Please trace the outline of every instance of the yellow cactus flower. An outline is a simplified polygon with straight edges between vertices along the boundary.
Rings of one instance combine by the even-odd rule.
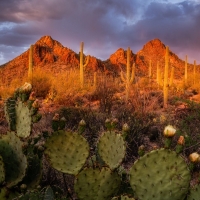
[[[189,155],[189,159],[191,162],[196,163],[200,161],[200,155],[196,152],[193,153]]]
[[[167,137],[173,137],[175,135],[176,131],[176,129],[171,125],[169,125],[165,127],[164,132],[164,136]]]

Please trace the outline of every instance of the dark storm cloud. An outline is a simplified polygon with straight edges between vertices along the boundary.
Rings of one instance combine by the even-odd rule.
[[[199,27],[200,19],[200,4],[195,3],[191,1],[183,1],[185,2],[175,4],[169,3],[151,2],[143,14],[142,19],[135,24],[131,26],[127,27],[125,31],[127,36],[133,44],[139,43],[144,44],[148,41],[154,38],[159,38],[164,43],[170,47],[175,51],[173,52],[182,56],[188,54],[190,61],[195,58],[200,60],[198,55],[200,47],[200,25]]]
[[[143,45],[151,39],[158,38],[171,48],[178,55],[190,54],[197,58],[197,51],[200,47],[200,42],[199,38],[200,32],[200,4],[190,0],[179,3],[174,3],[174,1],[166,1],[146,0],[145,2],[140,0],[56,0],[8,0],[4,1],[0,1],[0,8],[2,8],[0,14],[0,44],[5,47],[10,46],[14,47],[11,55],[7,54],[1,46],[0,51],[0,63],[20,54],[18,49],[22,50],[28,48],[30,44],[35,43],[42,35],[50,35],[64,45],[77,52],[79,51],[79,46],[81,41],[85,42],[84,52],[103,59],[107,58],[119,48],[126,48],[129,46],[136,52],[141,49]]]

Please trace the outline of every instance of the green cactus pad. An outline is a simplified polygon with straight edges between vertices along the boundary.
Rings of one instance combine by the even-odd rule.
[[[28,166],[26,172],[26,176],[24,178],[22,183],[25,184],[26,184],[29,189],[33,189],[40,184],[40,181],[42,177],[42,163],[41,159],[37,156],[39,155],[30,154],[32,155],[28,155],[27,159],[28,163]]]
[[[74,189],[80,200],[106,200],[112,197],[118,190],[120,186],[121,181],[119,175],[115,172],[113,172],[108,168],[105,167],[100,170],[101,169],[86,168],[78,174],[77,178],[75,181]]]
[[[26,170],[27,166],[27,160],[25,156],[22,151],[22,143],[18,137],[16,136],[14,132],[9,132],[5,135],[2,135],[0,139],[0,155],[2,156],[5,168],[5,181],[7,185],[7,187],[11,187],[15,185],[21,181],[25,175]]]
[[[129,197],[126,195],[122,195],[119,197],[114,197],[110,200],[136,200],[134,199],[135,198]]]
[[[151,152],[146,154],[134,163],[130,170],[130,182],[131,186],[135,192],[138,199],[145,200],[150,200],[154,199],[154,200],[158,199],[167,200],[177,200],[184,199],[188,191],[191,176],[186,164],[182,157],[176,154],[176,152],[165,149],[161,149],[159,150],[155,150]]]
[[[190,192],[187,198],[187,200],[199,200],[200,198],[200,185],[197,185],[194,189],[190,189]]]
[[[16,112],[15,108],[16,100],[11,97],[9,98],[5,101],[4,112],[5,110],[5,116],[8,123],[9,127],[11,131],[15,131],[16,127]]]
[[[61,131],[54,132],[54,133],[51,137],[47,139],[46,143],[46,147],[45,154],[53,168],[64,173],[73,174],[77,174],[79,171],[83,166],[84,165],[89,154],[89,146],[87,140],[82,136],[77,133],[67,132],[60,130]]]
[[[44,200],[54,200],[55,198],[54,197],[54,193],[51,187],[49,186],[48,186],[45,191],[44,198]]]
[[[17,101],[16,106],[16,126],[17,136],[25,138],[29,136],[31,132],[31,126],[32,122],[31,113],[29,109],[27,104],[25,103],[20,102],[22,101]]]
[[[0,158],[0,184],[2,184],[3,183],[5,179],[5,176],[4,163],[1,155]]]
[[[133,198],[129,197],[125,195],[122,195],[121,198],[121,200],[136,200]]]
[[[100,138],[98,144],[98,150],[99,154],[105,163],[112,169],[114,169],[118,167],[122,161],[125,156],[126,149],[125,146],[125,142],[122,136],[113,131],[107,131],[109,132],[105,132]]]
[[[15,192],[10,191],[5,187],[4,187],[0,189],[0,200],[11,200],[16,199],[16,198],[19,194]]]

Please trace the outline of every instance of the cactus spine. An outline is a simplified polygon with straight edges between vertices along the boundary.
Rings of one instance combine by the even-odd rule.
[[[169,60],[169,48],[170,47],[166,46],[165,60],[165,64],[164,79],[164,84],[163,88],[164,98],[164,108],[167,108],[168,98],[168,91],[169,87],[168,82],[168,76]]]
[[[133,63],[132,67],[132,71],[131,73],[130,64],[130,47],[128,47],[127,52],[127,62],[126,75],[126,79],[123,75],[122,70],[121,73],[121,77],[122,81],[126,84],[126,101],[128,101],[130,90],[130,86],[133,82],[135,77],[135,63]]]
[[[185,61],[185,78],[184,76],[185,83],[185,87],[187,85],[188,81],[188,74],[187,61],[187,56],[186,54]]]
[[[196,60],[194,60],[193,74],[193,84],[196,84]]]
[[[31,45],[29,51],[29,64],[28,75],[28,79],[29,83],[33,84],[32,83],[33,75],[33,45]]]
[[[83,88],[84,84],[84,70],[87,65],[88,65],[89,61],[89,56],[87,56],[85,64],[83,64],[83,60],[84,56],[83,55],[83,50],[84,44],[85,43],[81,42],[80,49],[80,80],[81,88]]]

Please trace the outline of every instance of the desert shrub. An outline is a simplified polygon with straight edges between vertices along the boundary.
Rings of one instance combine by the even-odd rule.
[[[87,88],[85,88],[82,90],[81,91],[80,85],[79,74],[79,70],[69,70],[59,75],[59,78],[54,78],[52,82],[51,92],[54,92],[55,94],[54,100],[55,102],[60,104],[69,106],[70,105],[74,105],[75,99],[83,95],[87,90]]]
[[[98,100],[100,103],[100,112],[102,112],[111,113],[111,112],[113,105],[114,95],[118,90],[118,86],[110,79],[113,79],[105,76],[107,75],[101,75],[103,76],[99,76],[98,79],[97,85],[93,93],[90,97],[90,100]]]
[[[34,70],[32,84],[33,85],[33,89],[39,98],[40,97],[45,98],[49,92],[51,88],[52,77],[51,73],[48,72],[48,73],[40,68],[37,68],[35,69]]]
[[[16,89],[20,87],[22,85],[23,85],[26,79],[25,77],[21,78],[22,79],[15,77],[17,78],[15,78],[11,81],[9,85],[0,84],[0,97],[3,99],[5,99],[11,96],[12,96],[12,95]]]

